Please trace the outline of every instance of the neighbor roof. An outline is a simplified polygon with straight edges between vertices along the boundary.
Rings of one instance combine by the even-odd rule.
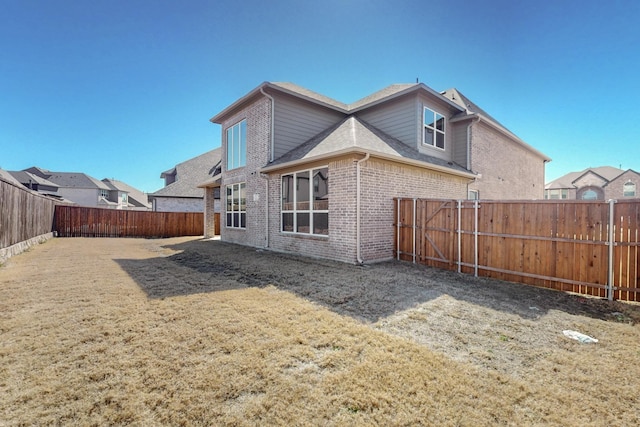
[[[287,153],[264,168],[263,171],[271,171],[301,163],[323,158],[355,152],[366,153],[376,156],[405,163],[413,163],[419,166],[433,168],[452,173],[473,177],[474,175],[462,167],[454,163],[421,153],[417,150],[404,144],[357,117],[352,115],[303,144]]]
[[[215,175],[219,173],[221,161],[221,148],[217,148],[178,164],[169,172],[175,169],[176,181],[149,195],[151,197],[173,197],[204,198],[204,193],[203,189],[197,186],[210,179]],[[163,174],[167,173],[168,171],[163,172]]]
[[[121,181],[113,179],[109,179],[105,178],[102,181],[114,190],[128,193],[128,197],[127,197],[129,204],[134,206],[141,207],[151,208],[151,204],[148,202],[148,198],[146,194],[139,190]]]
[[[104,183],[84,173],[70,172],[54,172],[46,171],[50,175],[46,177],[47,180],[56,184],[60,187],[67,188],[79,188],[100,189],[109,190],[109,187]]]
[[[27,186],[31,183],[54,188],[59,188],[60,186],[54,183],[49,180],[35,174],[25,171],[11,171],[10,174],[23,185]]]
[[[544,189],[558,189],[573,188],[575,187],[574,183],[577,179],[590,172],[596,174],[606,180],[610,181],[616,178],[621,174],[625,172],[624,170],[608,166],[600,166],[602,167],[588,168],[581,171],[573,172],[568,173],[546,184]]]

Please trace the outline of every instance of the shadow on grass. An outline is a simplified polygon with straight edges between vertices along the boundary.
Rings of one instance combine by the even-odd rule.
[[[326,307],[335,312],[366,322],[372,322],[445,295],[474,304],[517,315],[523,318],[536,319],[550,310],[558,310],[572,314],[607,320],[628,321],[640,322],[640,307],[622,303],[583,297],[531,286],[485,278],[475,278],[469,275],[396,261],[360,266],[269,251],[212,240],[195,240],[163,247],[177,252],[173,255],[141,260],[120,259],[115,261],[131,276],[150,298],[156,299],[250,287],[263,287],[271,285]]]

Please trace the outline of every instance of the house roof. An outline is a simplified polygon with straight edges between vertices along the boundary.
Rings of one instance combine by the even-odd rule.
[[[356,152],[361,153],[368,153],[375,156],[439,170],[471,177],[475,176],[460,165],[421,153],[417,150],[404,144],[355,116],[352,115],[279,158],[263,169],[265,172],[319,159]]]
[[[465,111],[460,106],[441,94],[422,83],[404,84],[392,84],[351,104],[347,104],[292,83],[288,82],[263,82],[263,83],[210,119],[214,123],[220,123],[227,117],[232,114],[248,102],[261,95],[264,89],[270,89],[285,93],[340,112],[346,114],[350,114],[363,109],[371,107],[379,103],[414,92],[422,91],[438,98],[458,110]]]
[[[149,203],[147,195],[141,191],[121,181],[113,179],[106,179],[101,180],[111,188],[111,189],[119,191],[129,193],[127,198],[129,204],[134,206],[139,207],[151,208],[151,204]]]
[[[109,190],[109,187],[105,183],[90,176],[84,173],[72,172],[54,172],[48,171],[49,176],[46,177],[47,180],[52,182],[60,187],[67,188],[75,188],[96,189]]]
[[[151,197],[173,197],[204,198],[204,192],[200,185],[204,182],[209,180],[220,172],[221,156],[221,148],[217,148],[180,163],[175,166],[176,181],[149,195]],[[173,169],[163,172],[163,174],[173,170]]]
[[[601,167],[589,168],[579,171],[568,173],[546,184],[544,189],[567,189],[575,187],[574,182],[588,173],[593,173],[601,177],[606,181],[610,181],[616,178],[620,175],[625,172],[624,170],[608,166],[599,166]]]
[[[552,159],[534,148],[522,140],[516,135],[510,131],[503,125],[501,123],[455,88],[444,90],[441,94],[464,109],[465,110],[454,116],[451,120],[453,122],[461,120],[477,118],[483,120],[512,139],[517,143],[525,148],[541,157],[544,161],[548,162]]]
[[[0,169],[0,179],[5,180],[3,181],[9,182],[17,186],[22,186],[22,185],[19,180],[16,179],[13,175],[13,173],[2,169]]]
[[[29,187],[30,184],[35,184],[55,188],[59,188],[60,186],[38,175],[25,171],[10,171],[9,173],[17,180],[23,185]]]

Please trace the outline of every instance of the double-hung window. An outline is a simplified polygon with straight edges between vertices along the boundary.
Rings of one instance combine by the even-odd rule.
[[[445,117],[442,115],[424,106],[424,118],[423,141],[424,144],[441,149],[445,149]]]
[[[239,228],[243,229],[246,228],[246,185],[244,182],[226,186],[226,226],[229,228]]]
[[[283,232],[318,235],[328,235],[328,205],[329,201],[328,192],[328,168],[324,167],[287,174],[282,176],[282,228]]]
[[[636,195],[636,184],[630,181],[623,185],[623,197],[635,197]]]
[[[246,165],[246,120],[242,120],[242,121],[228,128],[226,138],[227,146],[226,144],[227,152],[227,170],[238,168]]]

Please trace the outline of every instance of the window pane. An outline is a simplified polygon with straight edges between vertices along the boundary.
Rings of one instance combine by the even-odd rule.
[[[436,132],[436,146],[439,148],[444,149],[445,142],[444,139],[444,133]]]
[[[246,120],[244,120],[240,123],[239,140],[239,162],[238,166],[246,166]]]
[[[283,213],[282,216],[282,231],[293,232],[294,230],[294,214],[292,213]]]
[[[322,168],[324,169],[313,170],[313,199],[314,201],[313,210],[328,210],[328,168]]]
[[[444,132],[444,116],[440,115],[441,114],[436,113],[436,129],[441,131]]]
[[[240,227],[242,228],[246,228],[246,214],[247,213],[243,212],[241,213],[240,214]]]
[[[232,215],[229,211],[226,215],[226,225],[227,227],[231,227],[233,226],[232,221]]]
[[[232,190],[232,186],[228,186],[226,187],[227,193],[226,199],[227,205],[227,211],[232,211],[232,207],[233,203],[232,196],[233,192]]]
[[[425,125],[433,128],[434,127],[434,123],[435,113],[431,110],[425,107],[424,112],[424,123]]]
[[[425,128],[424,137],[424,144],[430,145],[434,145],[434,131],[428,128]]]
[[[301,172],[296,174],[296,210],[309,210],[310,185],[309,178],[309,172],[307,171],[305,172]]]
[[[282,210],[293,210],[293,206],[294,200],[293,198],[294,194],[293,190],[294,180],[293,175],[284,175],[282,178]]]
[[[239,210],[242,211],[246,211],[246,185],[246,183],[239,184]]]
[[[233,215],[233,227],[239,227],[239,214],[238,212],[234,212]]]
[[[227,131],[227,169],[233,169],[234,167],[233,156],[233,128],[229,128]]]
[[[316,234],[328,235],[328,213],[313,213],[313,233]]]
[[[296,231],[300,233],[309,233],[310,231],[310,218],[309,213],[298,213],[297,216],[297,229]]]

